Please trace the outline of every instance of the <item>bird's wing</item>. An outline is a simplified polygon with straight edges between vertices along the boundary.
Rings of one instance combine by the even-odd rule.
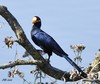
[[[37,40],[38,44],[38,46],[39,46],[43,49],[50,49],[51,50],[58,55],[62,56],[61,55],[61,54],[65,54],[65,53],[55,40],[49,35],[43,31],[41,30],[42,31],[38,32],[35,36]]]
[[[34,35],[38,43],[38,46],[43,47],[47,46],[50,47],[52,40],[51,42],[52,38],[52,36],[51,38],[48,34],[41,30],[42,31],[36,32],[38,33]]]

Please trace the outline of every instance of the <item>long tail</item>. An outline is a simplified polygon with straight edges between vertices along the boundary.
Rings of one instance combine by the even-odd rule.
[[[63,56],[73,67],[77,69],[82,77],[86,78],[87,76],[87,74],[82,71],[80,67],[67,56],[65,55],[63,55]]]

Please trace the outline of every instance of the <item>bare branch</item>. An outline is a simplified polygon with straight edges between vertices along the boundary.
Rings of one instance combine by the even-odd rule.
[[[12,68],[13,67],[19,65],[38,65],[42,62],[38,60],[39,61],[35,60],[19,60],[19,59],[13,62],[10,62],[7,64],[0,65],[0,69]]]

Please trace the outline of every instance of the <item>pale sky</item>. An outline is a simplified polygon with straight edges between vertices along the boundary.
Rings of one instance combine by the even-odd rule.
[[[0,5],[3,5],[7,6],[8,10],[15,16],[25,32],[26,35],[33,45],[37,48],[39,48],[32,42],[31,38],[30,33],[32,26],[31,20],[36,15],[40,17],[42,21],[42,25],[41,29],[43,30],[53,37],[58,43],[66,53],[68,53],[70,58],[73,59],[75,56],[73,52],[70,48],[70,45],[75,44],[83,43],[86,47],[82,54],[82,60],[83,58],[81,65],[86,68],[89,64],[94,58],[96,53],[100,47],[100,23],[100,0],[56,0],[49,0],[51,1],[43,0],[34,0],[24,1],[24,2],[20,0],[1,0],[0,3]],[[6,36],[13,36],[16,40],[16,38],[13,32],[10,28],[7,22],[0,16],[0,22],[2,26],[2,28],[0,28],[0,35],[1,33],[0,42],[0,51],[2,59],[0,61],[1,64],[7,63],[12,60],[14,60],[15,56],[16,49],[16,45],[15,43],[12,49],[8,49],[7,46],[3,46],[5,45],[3,41]],[[62,70],[66,71],[70,71],[72,68],[72,66],[63,58],[59,57],[54,54],[53,55],[50,60],[52,65]],[[7,72],[11,69],[6,69],[8,70],[0,70],[0,84],[19,84],[16,82],[20,82],[18,83],[21,84],[24,82],[17,76],[16,75],[12,82],[5,82],[1,80],[4,78],[8,78],[7,75],[8,74]],[[20,71],[21,71],[25,73],[25,77],[28,81],[33,82],[34,80],[34,75],[31,75],[29,72],[35,67],[31,66],[21,66],[19,67]],[[21,56],[24,52],[25,50],[21,47],[18,44],[17,46],[18,51],[19,55],[19,58],[21,58]],[[63,84],[63,82],[59,81],[58,80],[57,84]],[[49,78],[48,81],[50,81]]]

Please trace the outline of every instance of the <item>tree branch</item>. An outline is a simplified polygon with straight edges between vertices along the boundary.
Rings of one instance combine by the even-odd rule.
[[[7,64],[0,65],[0,69],[12,68],[13,67],[19,65],[37,65],[41,63],[41,61],[33,60],[19,60],[19,59],[13,62],[10,62]]]

